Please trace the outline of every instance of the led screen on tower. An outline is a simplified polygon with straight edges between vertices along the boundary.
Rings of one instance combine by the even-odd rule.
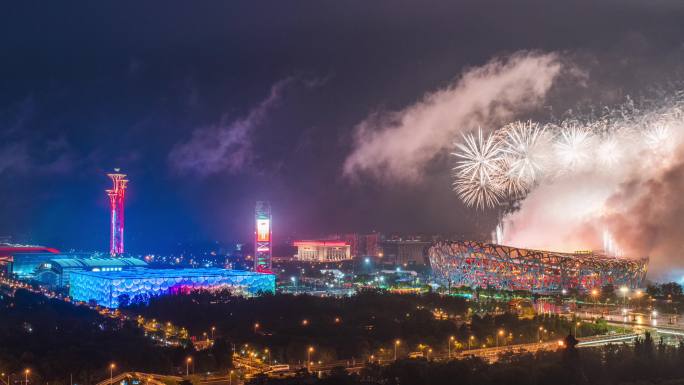
[[[257,222],[257,241],[260,242],[269,242],[270,240],[270,220],[268,219],[258,219]]]

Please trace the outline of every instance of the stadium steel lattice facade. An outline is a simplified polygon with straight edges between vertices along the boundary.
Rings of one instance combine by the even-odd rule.
[[[475,288],[491,288],[505,290],[522,290],[543,293],[559,292],[564,289],[574,289],[584,292],[610,285],[634,288],[641,286],[646,275],[648,260],[617,258],[589,252],[575,254],[523,249],[499,245],[468,241],[438,242],[431,246],[428,253],[435,280],[443,284],[451,286],[465,286]]]

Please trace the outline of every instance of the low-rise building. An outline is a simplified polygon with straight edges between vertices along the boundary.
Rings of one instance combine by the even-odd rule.
[[[306,241],[295,241],[293,246],[297,247],[297,253],[295,256],[295,260],[315,262],[334,262],[348,260],[352,259],[351,252],[351,248],[349,243],[342,241],[308,240]]]

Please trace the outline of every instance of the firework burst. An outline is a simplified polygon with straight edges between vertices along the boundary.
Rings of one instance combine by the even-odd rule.
[[[560,135],[555,144],[556,155],[564,171],[569,172],[575,171],[586,164],[590,157],[589,147],[591,143],[592,135],[588,129],[578,126],[573,126],[562,130]]]
[[[505,135],[501,149],[505,159],[506,173],[505,178],[512,180],[507,184],[511,184],[517,188],[512,190],[517,193],[529,189],[538,179],[544,170],[544,166],[547,160],[546,151],[550,142],[545,129],[538,124],[530,121],[526,122],[515,122],[507,126],[502,129]]]
[[[454,177],[453,188],[466,205],[481,208],[491,207],[525,198],[537,185],[590,175],[594,177],[615,178],[619,175],[641,170],[645,172],[668,162],[684,139],[684,99],[661,107],[644,112],[633,108],[610,110],[596,119],[570,119],[554,124],[543,125],[531,121],[510,123],[486,136],[479,128],[475,133],[464,135],[461,142],[455,144],[456,151],[451,154],[458,159],[453,169]]]
[[[480,128],[475,135],[463,135],[464,143],[456,143],[457,152],[451,154],[460,159],[453,170],[456,177],[455,188],[462,200],[471,206],[476,206],[480,208],[498,206],[502,188],[499,182],[503,158],[499,143],[490,135],[485,136]]]

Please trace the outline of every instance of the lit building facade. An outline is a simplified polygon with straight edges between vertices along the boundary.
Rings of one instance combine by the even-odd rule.
[[[415,240],[387,240],[381,243],[382,252],[384,261],[393,263],[398,266],[419,265],[427,265],[427,252],[432,243]]]
[[[504,290],[519,290],[542,293],[553,293],[572,289],[585,292],[608,285],[619,287],[638,288],[643,284],[647,270],[648,259],[631,259],[611,257],[589,252],[576,254],[523,249],[499,245],[468,241],[457,242],[437,242],[429,248],[428,254],[434,277],[441,284],[451,286],[465,286],[475,288],[490,288]]]
[[[68,286],[70,282],[70,274],[74,272],[109,272],[126,271],[147,268],[147,263],[141,259],[133,258],[66,258],[62,256],[50,260],[41,264],[35,269],[34,278],[42,284],[48,286],[55,288],[59,288]]]
[[[199,268],[195,269],[147,269],[126,271],[104,272],[71,272],[69,294],[74,300],[93,303],[110,308],[117,308],[120,304],[134,302],[147,302],[151,297],[172,294],[186,294],[194,290],[204,289],[211,290],[228,289],[239,295],[255,295],[275,292],[275,276],[271,274],[213,268]]]
[[[348,260],[352,259],[351,252],[351,248],[349,244],[343,241],[295,241],[294,245],[297,249],[297,254],[294,258],[301,261],[320,262],[334,262]]]
[[[7,275],[14,275],[20,278],[31,278],[37,266],[41,263],[49,260],[59,255],[60,251],[56,249],[48,247],[31,245],[23,245],[4,243],[0,243],[0,272]]]

